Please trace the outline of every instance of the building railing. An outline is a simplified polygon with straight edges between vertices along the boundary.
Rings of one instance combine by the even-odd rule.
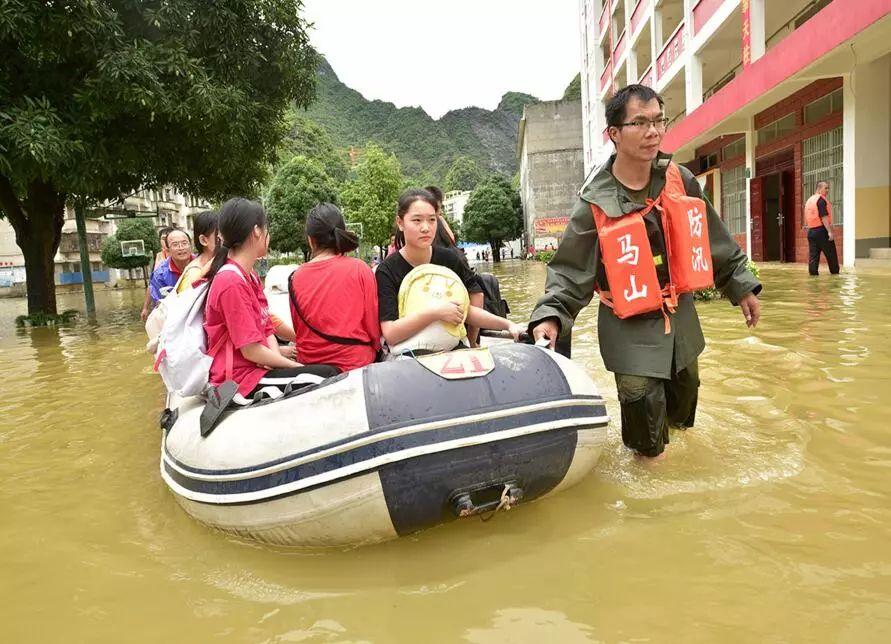
[[[606,65],[600,76],[600,80],[599,87],[601,92],[605,91],[611,82],[612,78],[612,61],[609,61]]]
[[[604,5],[599,20],[599,27],[598,42],[602,43],[605,35],[608,33],[610,26],[610,17],[611,13],[610,0],[605,0]]]
[[[632,12],[630,22],[630,30],[633,38],[638,34],[639,30],[646,21],[646,14],[650,4],[650,0],[638,0]]]
[[[612,61],[618,61],[621,56],[624,52],[626,47],[627,41],[627,33],[624,29],[617,39],[616,44],[613,50]]]
[[[652,63],[643,73],[640,77],[639,84],[647,86],[652,88],[654,86],[653,69]]]
[[[684,51],[685,39],[685,24],[682,20],[669,38],[657,57],[656,64],[656,76],[659,80],[671,66],[676,61],[680,58]]]
[[[727,0],[698,0],[693,6],[692,10],[693,24],[692,35],[698,34],[701,29],[706,25],[709,20]]]

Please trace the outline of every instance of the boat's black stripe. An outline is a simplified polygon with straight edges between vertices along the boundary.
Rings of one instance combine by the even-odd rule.
[[[353,435],[306,450],[261,463],[240,468],[220,469],[208,469],[191,466],[175,458],[168,449],[165,440],[164,449],[165,456],[183,470],[198,474],[214,474],[218,475],[247,473],[273,466],[317,453],[355,441],[359,439],[408,426],[424,423],[436,422],[455,418],[456,414],[453,412],[446,416],[419,419],[381,426],[376,429],[357,435]],[[594,415],[607,415],[600,395],[577,395],[570,397],[562,395],[552,397],[548,399],[538,399],[527,402],[526,405],[541,404],[563,400],[594,401],[602,405],[589,407]],[[470,412],[467,415],[474,415],[482,413],[493,413],[518,407],[516,403],[511,403]],[[247,409],[239,413],[245,413]]]
[[[554,409],[548,409],[516,416],[492,419],[390,438],[298,465],[276,472],[244,479],[224,481],[211,481],[196,479],[181,473],[165,463],[166,470],[171,478],[185,489],[198,493],[228,495],[267,490],[400,451],[426,445],[431,445],[458,439],[514,429],[536,424],[575,418],[590,418],[593,410],[588,404]]]

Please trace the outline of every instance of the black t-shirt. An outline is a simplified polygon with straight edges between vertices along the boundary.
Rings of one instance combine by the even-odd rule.
[[[819,218],[828,217],[829,215],[827,204],[825,198],[821,196],[818,200],[817,205],[818,211]],[[822,220],[821,223],[822,226]]]
[[[378,267],[375,273],[377,283],[379,306],[379,318],[380,322],[397,320],[399,318],[398,301],[399,289],[404,278],[414,267],[406,261],[400,252],[395,252],[386,258]],[[470,293],[477,293],[482,292],[482,288],[475,273],[459,259],[457,251],[434,246],[430,263],[448,268],[455,272],[463,282]]]

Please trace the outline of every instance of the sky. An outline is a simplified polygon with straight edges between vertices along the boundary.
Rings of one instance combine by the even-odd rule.
[[[494,109],[505,91],[523,91],[544,100],[561,98],[564,90],[580,69],[579,0],[304,0],[305,16],[314,26],[309,33],[312,44],[326,57],[342,82],[369,98],[390,101],[399,107],[420,106],[437,119],[449,110],[472,106]]]

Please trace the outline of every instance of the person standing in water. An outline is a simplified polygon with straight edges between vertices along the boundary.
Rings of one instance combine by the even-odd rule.
[[[826,258],[831,274],[839,274],[839,264],[832,230],[831,205],[828,200],[829,184],[825,181],[819,181],[816,186],[816,191],[806,202],[804,206],[805,223],[809,248],[809,256],[808,269],[810,275],[817,276],[819,272],[820,253],[822,253]]]
[[[690,171],[671,162],[671,156],[659,151],[667,123],[662,98],[649,87],[632,84],[618,91],[605,106],[608,132],[617,152],[589,175],[555,255],[549,264],[545,292],[532,314],[528,329],[537,341],[546,337],[553,349],[559,336],[567,336],[579,311],[599,292],[598,335],[600,352],[606,367],[615,377],[621,409],[623,443],[642,457],[660,457],[669,441],[668,424],[686,428],[694,424],[699,385],[698,356],[704,349],[704,339],[693,301],[692,284],[711,282],[735,305],[740,305],[747,326],[755,327],[761,314],[757,295],[762,287],[747,268],[747,260],[710,204],[703,200],[699,184]]]

